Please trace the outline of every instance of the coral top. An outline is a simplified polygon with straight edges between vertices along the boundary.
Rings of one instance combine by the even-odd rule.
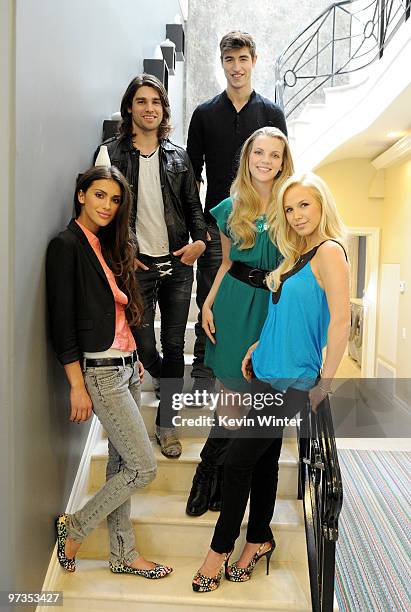
[[[76,219],[76,222],[84,233],[89,243],[97,257],[105,273],[114,297],[115,305],[115,334],[113,343],[110,348],[118,349],[124,352],[133,352],[136,348],[136,343],[132,334],[125,315],[125,307],[128,302],[128,298],[118,287],[113,273],[106,263],[102,254],[100,242],[97,236],[89,230]]]

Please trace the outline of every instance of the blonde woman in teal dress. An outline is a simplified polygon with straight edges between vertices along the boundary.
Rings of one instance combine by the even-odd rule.
[[[293,163],[287,139],[279,129],[272,127],[264,127],[255,131],[245,142],[242,149],[238,173],[230,191],[230,196],[211,210],[220,230],[223,259],[202,310],[203,327],[207,335],[205,364],[212,369],[223,391],[247,391],[247,385],[241,373],[241,361],[249,346],[259,335],[267,315],[268,303],[268,293],[264,281],[265,274],[276,268],[279,262],[279,252],[274,242],[274,222],[277,194],[282,184],[293,172]],[[229,443],[223,428],[213,427],[201,453],[201,462],[197,468],[185,513],[191,516],[198,516],[209,510],[219,510],[221,506],[221,479],[222,467]],[[222,413],[228,414],[226,405]]]

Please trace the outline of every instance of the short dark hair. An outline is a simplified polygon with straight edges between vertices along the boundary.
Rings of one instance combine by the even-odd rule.
[[[170,120],[171,112],[167,91],[161,82],[153,75],[143,73],[135,77],[129,84],[122,98],[120,109],[122,120],[119,131],[121,138],[132,137],[132,118],[129,110],[132,106],[133,99],[137,90],[143,86],[147,86],[156,90],[160,97],[163,113],[163,118],[158,129],[158,138],[161,139],[167,138],[172,128]]]
[[[228,51],[245,47],[249,49],[251,57],[254,59],[256,55],[256,47],[255,42],[250,34],[246,32],[240,31],[231,31],[223,36],[220,42],[220,57],[222,62],[223,60],[224,54]]]

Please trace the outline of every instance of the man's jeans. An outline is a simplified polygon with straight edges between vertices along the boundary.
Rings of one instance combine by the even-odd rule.
[[[140,384],[137,365],[86,368],[85,383],[93,404],[94,411],[108,435],[108,459],[105,485],[85,505],[82,509],[70,516],[67,524],[68,536],[78,542],[82,541],[101,521],[107,517],[110,542],[110,562],[130,565],[137,556],[133,526],[130,520],[130,497],[136,489],[146,486],[156,477],[156,462],[152,447],[139,409],[140,401]]]
[[[206,335],[202,327],[202,307],[214,281],[216,275],[222,261],[221,241],[218,227],[214,224],[209,224],[208,229],[211,239],[207,244],[207,248],[197,261],[197,273],[196,277],[197,283],[196,298],[196,302],[199,309],[198,320],[195,326],[196,341],[195,341],[193,366],[191,376],[194,378],[215,378],[212,370],[204,365]]]
[[[171,254],[163,257],[149,257],[141,254],[139,258],[150,270],[137,270],[137,278],[144,303],[144,312],[143,323],[135,332],[135,337],[140,358],[145,368],[153,378],[161,378],[161,399],[157,413],[156,424],[165,427],[171,427],[174,414],[172,407],[172,394],[182,392],[184,377],[184,341],[190,303],[193,279],[193,271],[192,266],[183,264],[179,258]],[[157,349],[154,327],[156,303],[158,302],[161,316],[161,331],[162,359]]]

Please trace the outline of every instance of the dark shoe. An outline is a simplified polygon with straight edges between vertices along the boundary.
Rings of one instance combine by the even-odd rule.
[[[177,458],[181,455],[182,447],[177,435],[177,430],[173,427],[168,428],[157,426],[156,427],[155,437],[157,442],[161,448],[161,453],[168,458]]]
[[[155,394],[156,398],[160,400],[160,378],[158,378],[152,377],[153,390]]]
[[[276,546],[274,539],[269,542],[266,542],[260,545],[259,549],[256,552],[246,568],[241,568],[237,566],[237,562],[226,568],[225,575],[228,580],[236,582],[244,582],[250,579],[256,563],[264,556],[266,557],[266,574],[269,575],[269,565],[272,554]],[[268,543],[271,547],[263,552],[262,552]]]
[[[214,472],[212,479],[211,486],[208,510],[215,511],[220,511],[222,504],[222,491],[223,475],[223,471],[222,467],[217,467]]]
[[[57,543],[57,554],[58,560],[60,564],[66,571],[70,572],[74,572],[76,568],[75,558],[67,558],[65,555],[65,546],[68,535],[67,532],[66,523],[68,516],[67,514],[62,514],[57,517],[56,521]]]
[[[119,573],[135,575],[141,576],[148,579],[159,579],[165,577],[173,571],[171,567],[159,564],[156,563],[154,568],[150,570],[146,570],[134,568],[123,563],[118,563],[114,564],[111,562],[109,562],[110,571],[114,573]]]
[[[213,470],[209,468],[202,461],[197,467],[192,486],[186,507],[186,514],[194,517],[203,515],[208,510],[209,506],[210,495]]]

